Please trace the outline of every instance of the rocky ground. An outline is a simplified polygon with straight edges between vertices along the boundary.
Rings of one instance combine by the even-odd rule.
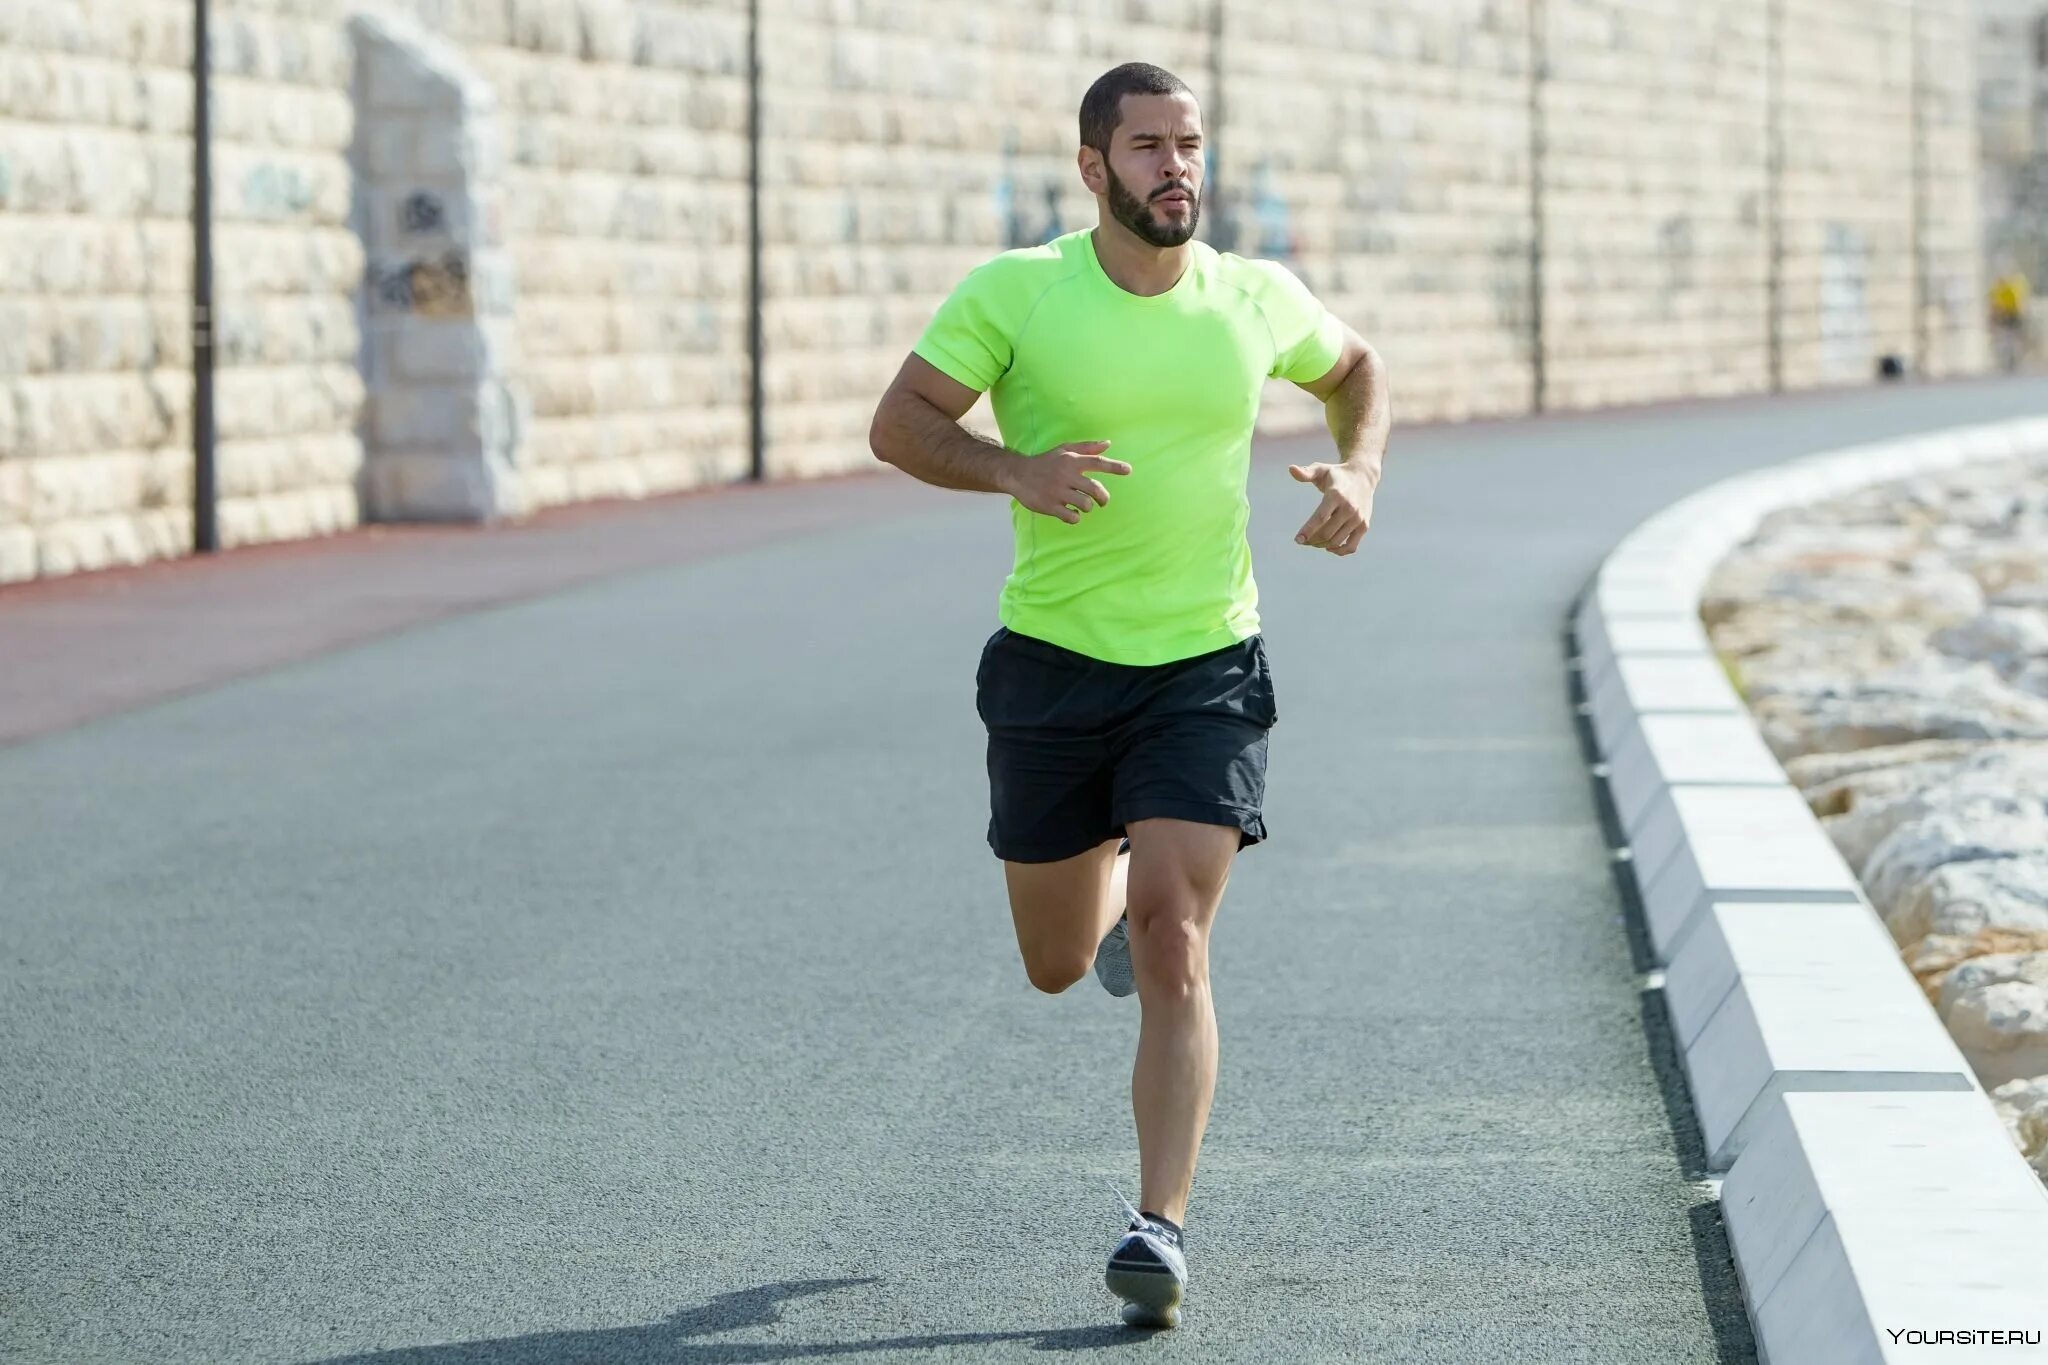
[[[1876,486],[1844,499],[1778,512],[1718,568],[1701,598],[1709,634],[1770,745],[1864,885],[1928,997],[1976,1070],[2028,1161],[2048,1181],[2048,452]]]

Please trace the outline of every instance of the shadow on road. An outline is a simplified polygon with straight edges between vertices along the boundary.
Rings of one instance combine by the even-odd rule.
[[[878,1283],[878,1277],[780,1282],[718,1295],[699,1307],[681,1309],[663,1322],[615,1328],[537,1333],[524,1336],[369,1352],[325,1359],[312,1365],[708,1365],[795,1360],[891,1350],[922,1350],[1027,1341],[1038,1351],[1087,1350],[1143,1341],[1155,1333],[1113,1325],[972,1333],[936,1333],[841,1341],[721,1343],[692,1340],[730,1331],[777,1324],[783,1301]]]

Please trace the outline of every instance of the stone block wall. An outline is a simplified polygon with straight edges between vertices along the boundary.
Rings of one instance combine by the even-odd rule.
[[[2024,272],[2038,291],[2048,290],[2048,0],[1978,0],[1979,27],[1976,39],[1978,115],[1981,143],[1981,198],[1989,269],[1997,275],[2014,268]]]
[[[1243,254],[1280,259],[1381,351],[1390,365],[1402,421],[1528,412],[1533,394],[1531,166],[1528,5],[1525,0],[1403,0],[1367,7],[1330,6],[1311,0],[1225,0],[1218,242]],[[1268,430],[1319,423],[1321,411],[1292,385],[1275,383],[1262,413]]]
[[[457,44],[496,97],[506,151],[500,226],[517,283],[513,314],[519,379],[532,413],[521,447],[520,482],[528,506],[665,492],[744,477],[749,463],[746,238],[746,0],[408,0],[412,16]]]
[[[1766,4],[1753,0],[1708,5],[1689,0],[1543,0],[1540,40],[1546,70],[1540,97],[1542,237],[1546,406],[1569,409],[1688,396],[1754,392],[1768,387],[1767,96]]]
[[[342,0],[214,0],[217,398],[222,541],[230,545],[319,534],[355,524],[369,494],[363,439],[416,442],[424,429],[518,427],[518,463],[499,500],[508,508],[660,492],[741,477],[747,468],[745,0],[405,0],[370,8]],[[191,542],[191,109],[189,0],[0,6],[0,260],[0,490],[0,582],[185,553]],[[366,404],[364,372],[383,378],[363,325],[393,308],[390,275],[365,269],[383,217],[397,213],[351,171],[358,91],[348,19],[366,8],[412,18],[456,46],[495,100],[504,166],[489,232],[505,244],[502,262],[485,261],[470,283],[510,304],[503,348],[522,394],[509,415],[432,412],[397,400],[378,411]],[[430,369],[468,352],[445,337],[414,346]]]
[[[1897,0],[1831,0],[1785,5],[1780,50],[1784,112],[1782,347],[1785,381],[1791,387],[1864,382],[1872,377],[1880,354],[1910,355],[1912,348],[1914,130],[1910,94],[1914,71],[1911,5]]]
[[[1989,360],[1984,318],[1986,288],[1984,234],[1978,189],[1976,22],[1971,5],[1923,3],[1917,17],[1919,138],[1917,254],[1921,280],[1918,351],[1925,374],[1942,377],[1982,372]]]
[[[1389,357],[1401,422],[1766,389],[1870,380],[1883,352],[1950,374],[1983,364],[1971,19],[1942,0],[1391,0],[1364,9],[1293,0],[760,0],[765,455],[777,478],[865,468],[871,405],[944,292],[988,255],[1094,221],[1075,169],[1075,108],[1100,70],[1138,56],[1177,70],[1205,102],[1213,163],[1202,233],[1218,246],[1283,260]],[[215,0],[222,528],[230,544],[315,534],[373,515],[485,515],[603,496],[637,496],[744,477],[749,463],[747,0]],[[0,253],[19,266],[0,273],[0,581],[179,553],[189,542],[189,0],[0,6]],[[391,14],[437,36],[477,95],[440,125],[379,104],[349,26],[361,12]],[[440,449],[452,440],[485,478],[461,488],[385,475]],[[427,230],[405,218],[410,193],[434,178],[468,218]],[[1314,403],[1276,383],[1262,423],[1270,431],[1320,423]],[[1783,174],[1767,171],[1772,107],[1782,128]]]
[[[181,553],[190,543],[191,5],[180,0],[0,5],[0,303],[0,582]],[[348,226],[349,52],[342,30],[287,3],[245,3],[220,16],[216,32],[215,177],[220,534],[225,544],[305,537],[355,523],[361,447],[353,428],[363,399],[352,292],[362,273],[362,249]]]
[[[1077,173],[1078,105],[1089,83],[1104,70],[1140,52],[1202,89],[1210,66],[1208,0],[1024,0],[1003,5],[932,0],[887,4],[863,0],[774,0],[765,7],[763,92],[764,380],[770,474],[824,473],[872,463],[865,440],[876,399],[939,302],[961,277],[989,256],[1095,222],[1096,208]],[[985,398],[968,420],[993,432]]]
[[[366,506],[374,519],[487,520],[525,510],[520,441],[528,421],[513,319],[514,279],[500,233],[503,151],[495,97],[452,46],[393,16],[358,15],[351,23],[356,50],[354,169],[358,228],[370,253],[362,299],[367,317],[361,365],[368,384]]]

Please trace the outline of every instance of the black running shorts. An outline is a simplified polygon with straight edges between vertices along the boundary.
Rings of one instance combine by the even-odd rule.
[[[1262,634],[1202,655],[1151,667],[1108,663],[1000,626],[984,646],[976,678],[977,710],[988,731],[987,763],[991,790],[990,847],[1004,861],[1047,862],[1073,857],[1126,832],[1128,821],[1161,817],[1237,826],[1240,850],[1266,838],[1262,814],[1269,730],[1277,718],[1275,695]]]

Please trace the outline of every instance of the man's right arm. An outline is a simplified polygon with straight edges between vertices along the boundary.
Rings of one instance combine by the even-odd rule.
[[[1130,474],[1130,464],[1103,456],[1107,440],[1071,441],[1029,457],[962,429],[957,419],[973,406],[978,392],[946,375],[913,351],[879,404],[870,431],[870,446],[877,457],[932,485],[952,489],[1006,493],[1028,510],[1076,525],[1091,508],[1109,504],[1109,490],[1093,473]]]
[[[957,490],[1012,493],[1011,475],[1025,457],[960,426],[959,420],[974,404],[980,394],[946,374],[913,352],[906,360],[879,403],[871,425],[870,446],[876,457],[931,485]]]

